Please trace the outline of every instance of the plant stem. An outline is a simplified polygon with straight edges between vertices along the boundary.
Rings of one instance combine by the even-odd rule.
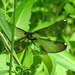
[[[0,37],[1,37],[5,47],[6,47],[8,52],[11,52],[11,48],[7,41],[1,32],[0,33]],[[17,56],[14,50],[13,52],[13,56],[18,65],[21,65],[20,61],[19,61]]]
[[[11,47],[10,60],[10,66],[9,71],[9,75],[11,75],[12,71],[12,62],[13,56],[14,44],[14,34],[15,26],[15,22],[16,10],[16,0],[14,0],[14,10],[13,21],[13,25],[12,36],[12,40]]]

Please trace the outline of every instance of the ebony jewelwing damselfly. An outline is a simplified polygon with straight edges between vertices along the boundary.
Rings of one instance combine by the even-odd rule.
[[[22,37],[22,38],[16,41],[15,42],[15,48],[14,49],[18,50],[18,52],[16,51],[18,54],[19,52],[23,51],[23,50],[28,44],[26,40],[27,39],[31,41],[29,44],[33,43],[33,44],[37,46],[42,50],[48,53],[55,53],[63,51],[65,48],[66,50],[66,44],[65,46],[64,42],[54,41],[48,40],[50,39],[45,39],[38,36],[46,37],[55,36],[59,36],[60,35],[62,31],[65,27],[67,23],[66,20],[62,20],[58,22],[57,22],[54,24],[47,27],[41,29],[34,32],[28,32],[23,30],[19,28],[16,28],[15,31],[17,33],[14,33],[18,35],[16,36]],[[19,51],[20,49],[21,51]]]

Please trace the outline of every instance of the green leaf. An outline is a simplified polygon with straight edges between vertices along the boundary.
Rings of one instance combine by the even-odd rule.
[[[70,40],[71,41],[75,41],[75,32],[74,32],[71,37]]]
[[[34,55],[34,57],[33,66],[37,66],[37,65],[41,64],[41,60],[39,56]],[[38,60],[38,61],[37,62],[37,60]]]
[[[52,70],[52,62],[50,58],[47,54],[41,54],[37,55],[40,56],[40,57],[47,68],[49,73],[50,74]]]
[[[30,51],[27,56],[25,58],[23,64],[24,66],[29,67],[33,64],[33,55]]]
[[[70,41],[72,48],[74,48],[75,50],[75,32],[74,32],[70,39]]]
[[[7,8],[7,4],[6,0],[2,0],[2,2],[5,10]]]
[[[58,2],[62,2],[67,1],[69,0],[50,0],[50,3]]]
[[[64,6],[65,11],[70,14],[75,14],[75,10],[73,6],[69,3],[65,3],[67,4]]]
[[[42,22],[41,19],[38,23],[38,25],[32,24],[34,25],[30,25],[30,32],[34,32],[41,29],[49,26],[55,23],[55,21],[49,22]]]
[[[0,61],[0,75],[8,75],[9,72],[9,66],[10,64],[7,63],[11,63],[9,62],[11,60],[9,59],[9,55],[3,54],[0,55],[0,60],[2,60]],[[14,62],[12,62],[13,64],[12,64],[12,71],[15,71],[15,65]],[[12,75],[14,75],[13,73]],[[14,73],[14,72],[13,72]]]
[[[0,75],[4,75],[8,73],[8,71],[9,67],[6,65],[7,59],[7,55],[3,54],[0,55],[0,61],[1,59],[0,64]]]
[[[0,53],[2,53],[4,49],[4,45],[2,39],[0,37]]]
[[[0,11],[0,16],[1,14],[0,19],[0,26],[5,34],[6,34],[7,38],[11,41],[12,37],[12,34],[10,29],[5,19],[4,20],[4,16],[1,10]]]
[[[40,48],[40,50],[42,50],[48,53],[55,53],[63,51],[66,47],[66,45],[64,45],[64,43],[56,41],[53,41],[45,39],[41,39],[39,38],[38,40],[34,40],[34,41],[36,45],[36,46]]]
[[[69,2],[75,3],[75,0],[69,0]]]
[[[75,71],[75,58],[70,54],[66,51],[62,51],[64,52],[54,54],[50,54],[54,56],[58,64],[62,65],[63,66],[67,69],[74,71]]]
[[[38,51],[33,51],[33,52],[35,56],[39,56],[45,65],[47,69],[49,74],[51,73],[53,65],[52,64],[51,58],[46,54],[42,54]],[[38,60],[37,59],[37,61],[38,61]]]
[[[71,17],[74,19],[75,19],[75,15],[68,15]]]
[[[57,62],[56,64],[56,60],[52,55],[48,54],[48,55],[50,58],[52,62],[52,70],[50,75],[54,75],[55,74],[56,66]]]
[[[1,59],[0,64],[0,69],[2,69],[9,70],[7,69],[10,67],[6,66],[6,64],[7,58],[6,60],[7,56],[5,54],[1,54],[0,57],[0,61]]]
[[[29,27],[30,26],[28,26],[31,15],[31,11],[33,4],[35,0],[25,0],[20,4],[19,5],[16,10],[16,25],[17,27],[27,31]]]
[[[62,66],[58,64],[57,63],[55,75],[67,75],[67,71],[66,73],[67,69]]]

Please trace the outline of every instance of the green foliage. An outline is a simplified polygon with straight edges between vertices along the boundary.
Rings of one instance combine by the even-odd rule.
[[[55,28],[52,30],[51,28],[50,33],[52,33],[54,32],[54,35],[59,33],[60,31],[61,36],[55,36],[47,37],[46,35],[46,39],[59,40],[60,42],[64,41],[68,45],[66,51],[65,51],[58,53],[54,53],[43,54],[39,51],[39,47],[34,47],[34,45],[29,43],[29,46],[24,49],[21,53],[17,54],[18,57],[20,62],[22,62],[22,65],[20,66],[18,66],[14,61],[13,64],[12,74],[15,75],[34,75],[70,75],[68,74],[74,75],[75,69],[75,57],[74,59],[75,53],[75,1],[73,0],[17,0],[16,15],[15,20],[16,18],[16,27],[17,27],[26,31],[30,31],[33,32],[43,28],[45,28],[51,25]],[[10,25],[12,29],[12,25],[13,15],[14,4],[13,0],[0,0],[0,30],[6,39],[9,44],[10,45],[12,37],[12,32],[11,34]],[[9,64],[9,57],[5,51],[6,54],[1,54],[0,57],[1,62],[0,63],[0,75],[4,75],[9,73],[9,65],[5,64],[8,62]],[[55,27],[60,26],[58,25],[52,25],[55,23],[62,20],[66,19],[67,21],[67,25],[63,23],[61,24],[62,26],[59,32]],[[23,36],[24,36],[21,31],[15,30],[15,40],[17,40]],[[39,43],[43,45],[46,49],[50,49],[49,48],[50,43],[46,42],[47,41],[41,42],[43,41],[39,40]],[[4,45],[5,45],[0,38],[0,50],[3,51],[4,51]],[[16,44],[20,43],[22,45],[23,42],[17,42]],[[51,50],[55,48],[56,49],[53,45],[51,49]],[[66,28],[62,31],[62,27]],[[18,44],[18,48],[17,49],[21,48]],[[27,45],[27,43],[26,43],[23,45]],[[41,34],[40,30],[39,33],[40,34]],[[53,44],[55,43],[51,43],[51,45]],[[48,45],[45,44],[49,43],[48,44]],[[1,39],[1,34],[0,37]],[[53,31],[55,30],[55,32]],[[60,46],[59,47],[60,49]]]
[[[74,11],[75,13],[75,10],[73,6],[69,3],[67,3],[64,7],[64,8],[66,12],[66,13],[70,14],[75,14]]]
[[[9,66],[6,64],[9,63],[9,56],[5,54],[1,54],[0,57],[1,62],[0,63],[0,75],[4,75],[7,74],[8,75],[9,71]],[[15,70],[15,65],[13,63],[13,67],[12,68],[14,72]],[[15,74],[15,72],[11,73],[14,74]]]
[[[1,10],[0,11],[0,15],[1,13],[0,20],[0,26],[7,37],[11,42],[12,37],[9,27],[7,23]]]
[[[28,30],[28,26],[31,15],[31,11],[34,1],[35,0],[25,0],[20,4],[19,5],[16,10],[16,25],[18,28],[22,28],[22,29],[27,31]]]
[[[57,63],[63,66],[67,69],[71,69],[69,70],[75,71],[75,67],[74,67],[75,65],[74,61],[75,63],[74,57],[69,54],[68,52],[64,51],[63,52],[55,54],[51,54],[58,60],[55,61],[59,62]]]

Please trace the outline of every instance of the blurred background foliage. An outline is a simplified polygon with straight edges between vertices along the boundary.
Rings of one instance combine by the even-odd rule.
[[[68,51],[74,58],[75,54],[75,0],[35,0],[34,4],[31,11],[31,17],[28,24],[29,24],[29,30],[34,31],[38,29],[39,29],[39,24],[40,26],[43,22],[45,26],[46,25],[48,24],[49,21],[50,23],[66,19],[67,20],[67,24],[63,34],[63,38],[67,44],[68,46],[67,52]],[[13,0],[0,0],[0,8],[2,11],[4,15],[4,17],[9,24],[12,23],[13,11],[14,4]],[[69,70],[68,70],[65,68],[59,65],[57,65],[54,75],[75,75],[75,73],[73,71]],[[42,71],[40,71],[42,68],[42,63],[41,66],[39,68],[40,70],[37,69],[37,73],[36,71],[35,75],[41,74],[39,75],[44,75]],[[2,49],[4,50],[3,44],[0,38],[0,47],[1,51]],[[17,8],[19,4],[22,4],[20,3],[24,0],[17,0]],[[37,58],[39,61],[35,63],[33,63],[34,65],[38,63],[40,63],[40,59],[36,57],[34,58]],[[59,36],[58,38],[60,39]],[[62,63],[63,65],[63,60]],[[63,74],[62,72],[63,70]]]

